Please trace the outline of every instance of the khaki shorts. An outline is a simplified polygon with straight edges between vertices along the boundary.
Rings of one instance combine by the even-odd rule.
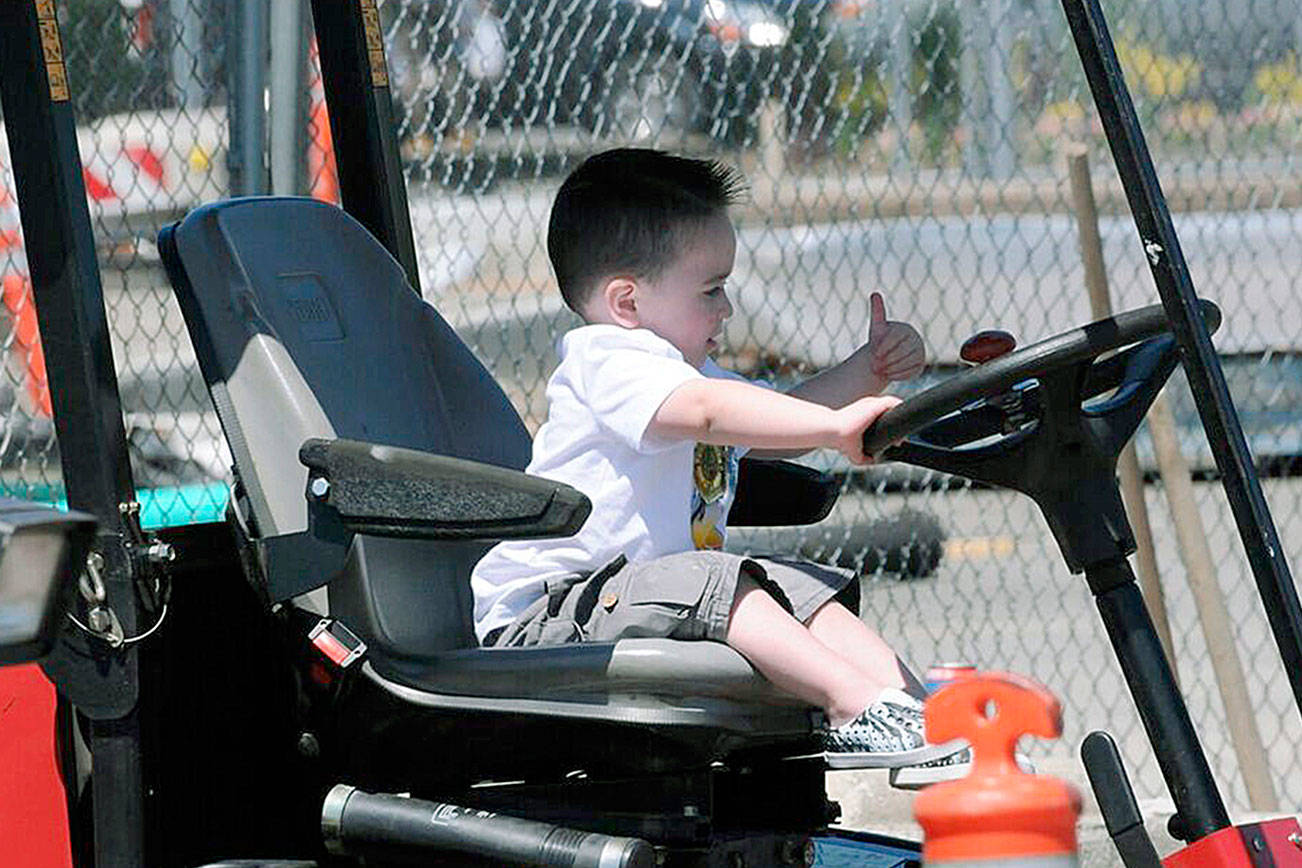
[[[621,557],[591,574],[567,577],[546,583],[545,594],[513,623],[484,643],[500,647],[555,644],[584,641],[614,641],[625,638],[650,637],[724,641],[740,577],[746,574],[803,623],[856,577],[851,570],[796,560],[773,558],[750,558],[718,551],[690,551],[632,565]]]

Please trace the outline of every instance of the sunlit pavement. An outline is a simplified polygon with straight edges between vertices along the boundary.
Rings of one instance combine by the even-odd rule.
[[[941,660],[968,660],[984,668],[1015,672],[1040,680],[1064,705],[1064,738],[1051,742],[1027,737],[1021,746],[1041,771],[1073,782],[1084,796],[1085,812],[1081,820],[1082,862],[1094,865],[1120,864],[1098,816],[1078,754],[1080,741],[1093,729],[1107,729],[1117,739],[1152,835],[1163,855],[1179,845],[1163,829],[1173,810],[1083,578],[1069,574],[1036,506],[1021,494],[968,490],[942,494],[852,495],[843,499],[826,521],[831,524],[890,514],[904,504],[935,513],[948,537],[945,555],[933,576],[905,581],[888,574],[864,578],[863,615],[919,669]],[[1284,815],[1302,808],[1302,782],[1293,771],[1302,725],[1264,616],[1220,484],[1203,482],[1194,488],[1244,662],[1253,709],[1275,776],[1274,783]],[[1234,823],[1265,818],[1247,811],[1245,794],[1224,723],[1224,714],[1160,486],[1149,485],[1147,501],[1176,649],[1178,674],[1200,738]],[[921,834],[911,818],[911,794],[889,789],[883,772],[829,772],[829,796],[842,804],[844,825],[915,838]],[[1302,515],[1296,515],[1302,482],[1289,479],[1264,481],[1291,564],[1302,564]]]

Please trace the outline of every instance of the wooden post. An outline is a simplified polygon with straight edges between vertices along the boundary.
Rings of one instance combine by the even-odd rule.
[[[1266,755],[1246,688],[1246,680],[1224,601],[1221,595],[1203,524],[1195,503],[1189,470],[1179,446],[1172,412],[1164,394],[1159,394],[1146,416],[1181,555],[1197,609],[1225,711],[1230,736],[1253,811],[1277,812],[1279,807]],[[1095,317],[1110,315],[1110,301],[1086,150],[1082,147],[1071,150],[1068,157],[1073,195],[1078,221],[1087,284]],[[1133,444],[1128,444],[1119,465],[1125,502],[1137,535],[1141,587],[1174,672],[1174,659],[1162,592],[1156,573],[1156,561],[1151,559],[1153,598],[1145,584],[1143,549],[1146,541],[1152,559],[1152,541]],[[1141,505],[1143,532],[1131,502]],[[1128,474],[1132,476],[1135,493],[1126,492]]]
[[[1119,457],[1118,468],[1123,500],[1135,534],[1137,570],[1140,588],[1171,668],[1178,682],[1178,670],[1171,631],[1155,555],[1154,544],[1144,494],[1143,481],[1132,440],[1123,449]],[[1076,213],[1082,259],[1093,319],[1102,319],[1112,315],[1110,295],[1098,224],[1098,218],[1087,154],[1082,145],[1068,151],[1068,161],[1074,209]]]
[[[1219,587],[1204,528],[1194,498],[1189,471],[1176,435],[1173,413],[1163,394],[1158,396],[1148,414],[1148,423],[1181,554],[1186,570],[1226,714],[1229,733],[1246,787],[1250,806],[1254,811],[1273,812],[1279,809],[1267,758],[1247,690],[1243,666],[1237,651],[1229,616]]]

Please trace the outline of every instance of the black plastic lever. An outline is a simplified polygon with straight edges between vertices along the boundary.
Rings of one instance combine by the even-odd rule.
[[[1081,755],[1107,830],[1126,868],[1161,868],[1160,859],[1146,829],[1117,747],[1111,736],[1104,731],[1094,731],[1087,736],[1081,746]]]

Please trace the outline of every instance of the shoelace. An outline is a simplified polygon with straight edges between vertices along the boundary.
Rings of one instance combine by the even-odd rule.
[[[879,703],[893,720],[899,723],[902,728],[911,733],[916,734],[919,739],[920,743],[925,743],[923,724],[921,716],[915,709],[889,702]],[[970,750],[965,749],[923,764],[929,767],[940,767],[971,762]]]
[[[924,734],[924,727],[920,711],[907,706],[903,706],[889,701],[884,701],[878,703],[888,717],[901,728],[921,738]]]

